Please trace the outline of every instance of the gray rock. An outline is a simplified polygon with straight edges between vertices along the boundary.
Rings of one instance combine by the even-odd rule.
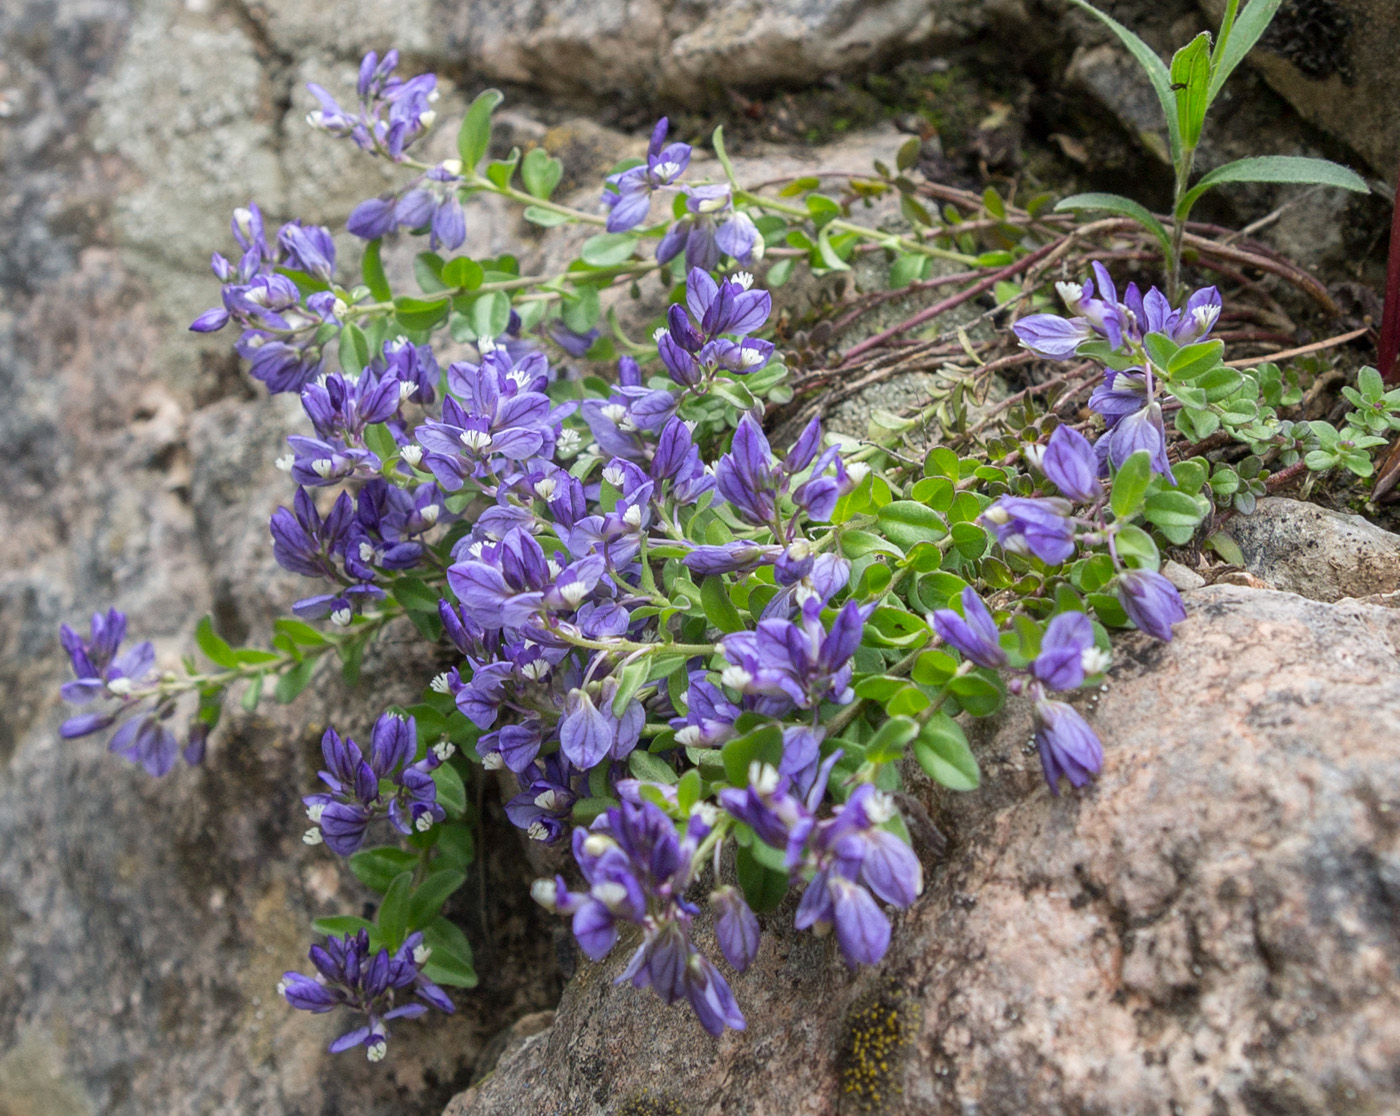
[[[953,843],[915,906],[896,919],[889,955],[874,969],[847,973],[828,942],[791,932],[791,905],[768,917],[756,966],[732,981],[749,1028],[711,1041],[683,1006],[667,1008],[649,991],[613,986],[629,943],[573,979],[549,1030],[513,1045],[490,1077],[454,1100],[447,1116],[548,1112],[806,1113],[815,1116],[856,1111],[932,1116],[1110,1112],[1123,1116],[1283,1113],[1299,1116],[1392,1111],[1400,1102],[1394,1054],[1400,1041],[1400,940],[1394,915],[1400,868],[1395,841],[1400,767],[1391,728],[1400,712],[1400,620],[1390,609],[1316,604],[1287,594],[1214,587],[1188,594],[1189,617],[1168,646],[1133,637],[1123,640],[1110,686],[1088,714],[1105,741],[1106,769],[1093,790],[1052,799],[1023,747],[1030,726],[1026,708],[1015,707],[975,743],[984,768],[984,788],[964,797],[923,787],[918,797]]]
[[[1228,533],[1239,543],[1248,571],[1278,589],[1322,601],[1336,601],[1345,597],[1363,598],[1400,589],[1400,537],[1357,517],[1286,498],[1270,497],[1259,501],[1254,515],[1234,517],[1227,526]]]
[[[1286,0],[1251,62],[1267,80],[1305,119],[1346,142],[1364,158],[1373,171],[1387,180],[1393,179],[1400,159],[1400,77],[1394,64],[1396,43],[1400,41],[1400,8],[1389,0]],[[1202,7],[1216,16],[1224,7],[1223,0],[1201,0]]]

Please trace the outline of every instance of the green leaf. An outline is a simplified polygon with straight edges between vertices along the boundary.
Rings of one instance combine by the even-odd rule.
[[[316,933],[329,936],[344,936],[356,934],[362,929],[374,931],[374,924],[365,919],[353,916],[332,916],[315,919],[312,923],[312,930]]]
[[[303,646],[321,646],[330,642],[321,632],[302,621],[288,618],[274,621],[274,629],[276,633],[286,636],[296,644]]]
[[[315,658],[307,658],[280,676],[274,689],[274,696],[279,703],[287,704],[294,700],[304,690],[311,680],[311,676],[319,660]]]
[[[437,612],[440,593],[418,578],[403,576],[398,578],[392,583],[391,590],[396,601],[406,609],[421,611]]]
[[[980,669],[970,674],[956,676],[949,681],[948,688],[957,698],[967,712],[976,717],[989,716],[1000,708],[1004,700],[1004,684],[996,673]]]
[[[456,257],[445,264],[441,273],[442,281],[450,287],[463,291],[476,290],[484,280],[484,270],[479,263],[467,257]]]
[[[850,270],[850,265],[843,260],[831,242],[831,226],[827,225],[821,229],[817,239],[817,250],[822,266],[828,269],[841,271]]]
[[[522,215],[527,221],[544,228],[555,227],[569,222],[570,218],[567,214],[533,205],[526,208]]]
[[[513,147],[506,159],[493,161],[486,166],[485,177],[503,191],[508,188],[516,168],[520,161],[521,156],[519,147]]]
[[[924,504],[907,500],[898,500],[885,505],[876,513],[879,527],[890,541],[903,548],[911,547],[920,542],[935,542],[945,537],[948,532],[947,524],[939,513]]]
[[[382,894],[387,891],[394,880],[401,873],[412,870],[419,860],[416,854],[394,846],[384,846],[357,851],[349,858],[348,865],[353,875],[369,888]]]
[[[1070,0],[1073,4],[1088,12],[1108,26],[1134,57],[1149,79],[1159,100],[1168,128],[1171,158],[1174,165],[1180,163],[1182,143],[1176,109],[1176,101],[1169,70],[1152,48],[1134,33],[1108,15],[1095,8],[1085,0]]]
[[[370,359],[369,344],[363,329],[352,322],[342,326],[338,347],[338,359],[343,372],[348,376],[357,377]]]
[[[651,753],[639,749],[633,751],[628,758],[628,767],[633,776],[641,781],[668,785],[677,784],[678,778],[671,765]]]
[[[434,955],[430,957],[424,967],[423,972],[428,979],[441,986],[468,988],[475,988],[479,980],[471,963],[444,955],[438,955],[435,949]]]
[[[198,622],[195,633],[196,643],[205,656],[217,665],[228,669],[238,666],[238,659],[226,641],[217,635],[213,630],[211,617],[206,615]]]
[[[393,434],[384,423],[375,423],[366,427],[363,433],[363,439],[367,448],[380,458],[381,462],[387,462],[398,455],[399,448]],[[432,607],[436,608],[435,601]]]
[[[1212,73],[1208,89],[1207,104],[1213,103],[1228,77],[1253,47],[1267,28],[1283,0],[1250,0],[1243,14],[1230,24],[1223,24],[1219,40],[1211,60]]]
[[[600,305],[598,290],[591,286],[585,286],[578,289],[573,295],[565,295],[561,309],[561,317],[568,328],[578,333],[586,333],[594,327],[600,317]]]
[[[475,298],[471,305],[468,315],[469,322],[478,338],[485,337],[495,338],[501,336],[509,326],[510,300],[504,291],[489,291]]]
[[[1224,348],[1223,341],[1211,340],[1190,345],[1180,349],[1171,356],[1166,363],[1165,370],[1172,381],[1191,381],[1218,366]]]
[[[392,952],[398,949],[407,933],[410,895],[412,884],[412,872],[404,871],[394,877],[386,891],[377,915],[377,922],[386,947]]]
[[[364,281],[376,301],[389,302],[394,297],[381,261],[381,241],[377,238],[367,244],[362,257],[362,273]]]
[[[737,187],[738,183],[733,166],[726,149],[722,125],[717,127],[712,135],[712,146],[716,156],[728,180],[733,186]]]
[[[917,163],[921,149],[922,141],[918,136],[912,136],[901,145],[896,155],[896,168],[902,172],[908,170]]]
[[[899,255],[891,266],[888,283],[891,290],[901,289],[916,281],[923,279],[932,262],[932,257],[911,253]]]
[[[431,771],[431,776],[436,786],[436,796],[438,803],[444,807],[450,817],[460,817],[465,810],[466,806],[465,787],[461,776],[451,764],[443,764]]]
[[[1293,156],[1259,156],[1238,160],[1210,171],[1181,199],[1176,212],[1184,220],[1200,196],[1217,185],[1234,182],[1256,182],[1332,186],[1360,193],[1368,193],[1368,187],[1363,179],[1348,168],[1324,159]]]
[[[782,728],[775,724],[765,724],[727,742],[720,751],[726,777],[732,787],[744,787],[748,785],[748,773],[750,765],[755,762],[768,764],[776,768],[782,757]]]
[[[876,764],[894,762],[902,758],[909,742],[919,735],[919,725],[908,716],[895,716],[887,720],[865,746],[867,762]]]
[[[1208,92],[1211,76],[1210,44],[1211,34],[1203,31],[1186,46],[1177,51],[1173,58],[1170,70],[1170,77],[1175,90],[1176,107],[1183,146],[1187,151],[1194,150],[1199,141],[1208,105]]]
[[[700,588],[701,600],[705,615],[711,625],[723,632],[728,633],[742,630],[745,626],[742,618],[729,597],[727,585],[720,576],[709,576],[703,581]]]
[[[413,893],[409,901],[408,930],[423,929],[438,913],[448,897],[466,882],[466,873],[450,870],[432,872]]]
[[[604,232],[590,237],[581,245],[580,258],[588,265],[601,268],[617,266],[624,263],[633,257],[639,239],[631,233],[608,233]]]
[[[913,745],[915,757],[928,776],[949,789],[964,791],[976,789],[980,784],[980,768],[960,725],[946,714],[936,713],[923,727]]]
[[[505,97],[501,92],[493,88],[485,90],[476,97],[466,112],[458,134],[458,149],[465,174],[471,175],[489,147],[491,128],[491,115]]]
[[[451,300],[445,296],[430,300],[412,298],[404,296],[394,300],[397,321],[405,329],[416,332],[429,331],[446,319],[451,309]]]
[[[1152,493],[1147,499],[1143,517],[1162,531],[1163,535],[1175,545],[1183,545],[1189,541],[1209,510],[1209,501],[1203,497],[1197,498],[1177,491],[1166,490]]]
[[[1115,543],[1118,554],[1130,565],[1136,568],[1145,568],[1154,571],[1158,570],[1160,565],[1160,555],[1157,547],[1148,533],[1135,525],[1126,525],[1116,533]]]
[[[757,860],[751,847],[740,845],[736,847],[735,863],[736,874],[747,903],[757,913],[764,913],[773,910],[780,905],[788,890],[788,879],[785,873],[766,867]]]
[[[552,157],[543,148],[534,148],[525,154],[521,167],[522,180],[528,192],[544,201],[549,199],[562,178],[563,166],[561,161]]]
[[[1124,520],[1136,515],[1141,508],[1151,477],[1150,455],[1147,450],[1139,450],[1132,454],[1119,469],[1114,479],[1110,499],[1111,508],[1117,519]]]
[[[1055,206],[1055,211],[1099,211],[1113,213],[1136,221],[1151,233],[1158,241],[1165,253],[1170,254],[1172,247],[1172,238],[1165,226],[1142,205],[1132,200],[1118,195],[1105,193],[1082,193],[1064,199]]]

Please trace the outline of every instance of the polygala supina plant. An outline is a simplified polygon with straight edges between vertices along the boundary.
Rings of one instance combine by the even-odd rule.
[[[1396,420],[1396,401],[1367,379],[1344,430],[1277,419],[1292,387],[1272,365],[1243,373],[1221,363],[1220,294],[1208,286],[1177,305],[1156,289],[1118,288],[1106,267],[1059,287],[1069,315],[1024,315],[1013,327],[1023,346],[1049,361],[1089,358],[1104,369],[1085,423],[1043,413],[1008,451],[958,454],[926,430],[934,407],[865,443],[831,436],[815,416],[775,445],[764,427],[765,406],[793,399],[767,288],[804,261],[819,273],[848,269],[856,251],[883,252],[907,276],[906,260],[945,256],[977,269],[1006,264],[939,245],[936,231],[864,226],[806,179],[774,198],[740,184],[716,132],[721,182],[698,177],[692,150],[658,121],[645,156],[618,164],[583,210],[553,199],[562,167],[540,149],[487,160],[496,91],[481,94],[464,116],[456,159],[426,164],[414,156],[437,121],[435,77],[399,78],[394,52],[365,57],[351,108],[317,86],[309,124],[403,170],[401,185],[354,208],[347,228],[364,242],[352,279],[328,229],[291,221],[274,230],[254,203],[233,214],[233,255],[212,257],[222,299],[190,328],[235,331],[235,347],[270,393],[298,393],[308,422],[280,459],[291,493],[269,522],[273,555],[308,584],[266,649],[231,648],[204,619],[194,635],[208,666],[161,670],[150,642],[127,645],[127,617],[113,609],[61,634],[75,673],[62,696],[83,709],[61,726],[65,738],[110,732],[110,749],[157,776],[202,759],[227,702],[292,701],[338,659],[346,685],[357,685],[365,650],[389,630],[417,632],[446,664],[412,706],[325,730],[319,785],[304,790],[306,854],[338,856],[376,897],[374,920],[344,914],[316,920],[311,975],[288,971],[279,989],[292,1008],[351,1016],[331,1049],[386,1056],[392,1023],[454,1009],[447,990],[475,985],[468,940],[443,911],[477,856],[476,785],[509,783],[505,811],[524,839],[572,851],[570,871],[534,885],[535,900],[568,919],[587,958],[631,951],[619,980],[687,1004],[710,1035],[745,1027],[740,983],[791,889],[800,895],[782,919],[825,935],[848,966],[880,963],[892,936],[890,912],[916,903],[925,880],[895,798],[917,770],[954,791],[972,791],[982,778],[963,719],[995,715],[1009,692],[1030,703],[1034,744],[1051,794],[1091,786],[1106,750],[1072,695],[1103,684],[1111,664],[1109,629],[1132,626],[1167,641],[1186,612],[1160,568],[1160,545],[1186,543],[1224,497],[1246,498],[1260,469],[1222,479],[1188,446],[1221,430],[1256,453],[1359,471]],[[487,192],[520,204],[527,221],[597,225],[570,266],[555,274],[521,275],[516,258],[455,255],[471,235],[473,197]],[[600,293],[653,276],[669,298],[648,343],[633,343],[603,311]],[[423,237],[413,294],[393,291],[380,256]],[[702,951],[695,921],[712,918],[717,954]],[[578,371],[581,358],[616,367],[611,381]],[[470,358],[439,360],[444,331]]]

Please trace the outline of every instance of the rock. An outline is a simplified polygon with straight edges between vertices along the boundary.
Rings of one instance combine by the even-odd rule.
[[[977,740],[985,785],[971,796],[921,790],[919,797],[953,845],[913,909],[896,918],[890,952],[880,967],[848,974],[828,942],[791,932],[792,904],[767,919],[756,967],[732,980],[749,1028],[710,1041],[684,1007],[666,1008],[651,992],[611,985],[629,953],[626,941],[603,963],[585,966],[567,989],[552,1028],[507,1052],[493,1075],[453,1101],[449,1116],[547,1112],[788,1113],[816,1116],[857,1111],[926,1115],[1112,1112],[1121,1116],[1286,1113],[1296,1116],[1392,1111],[1400,1102],[1394,1067],[1400,1057],[1400,823],[1400,763],[1391,728],[1400,714],[1400,618],[1387,609],[1319,604],[1286,594],[1214,587],[1187,594],[1189,616],[1168,646],[1133,635],[1122,640],[1111,684],[1089,715],[1106,743],[1106,770],[1093,790],[1052,799],[1025,750],[1029,713],[1017,705]]]
[[[439,1],[436,14],[445,30],[444,53],[462,61],[487,80],[530,84],[556,95],[594,97],[620,95],[639,102],[654,94],[677,100],[716,95],[726,88],[762,88],[777,83],[800,85],[833,73],[850,73],[879,59],[935,41],[968,41],[985,23],[982,6],[972,0],[710,0],[675,5],[655,0],[579,0],[563,5],[542,1],[477,0],[464,4]]]
[[[1356,515],[1348,515],[1280,496],[1261,499],[1253,516],[1234,516],[1226,528],[1244,553],[1246,570],[1279,589],[1322,601],[1336,601],[1344,597],[1365,597],[1400,589],[1400,538]]]
[[[1173,560],[1169,559],[1162,564],[1160,572],[1180,591],[1186,591],[1202,587],[1207,582],[1200,574]]]
[[[1372,171],[1390,181],[1400,160],[1400,78],[1394,66],[1394,46],[1400,39],[1400,8],[1388,0],[1285,0],[1251,62],[1274,88],[1308,121],[1343,140],[1366,160]],[[1224,0],[1202,0],[1202,6],[1215,16],[1224,9]]]

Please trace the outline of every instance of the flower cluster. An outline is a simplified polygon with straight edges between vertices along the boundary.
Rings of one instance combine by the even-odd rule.
[[[101,710],[81,713],[66,719],[60,727],[61,737],[71,739],[102,732],[121,721],[109,742],[109,751],[140,765],[153,776],[163,776],[173,767],[180,745],[167,724],[175,711],[173,695],[162,694],[159,677],[155,675],[155,650],[148,640],[121,652],[127,626],[127,615],[115,609],[92,615],[89,636],[86,640],[66,623],[60,626],[60,638],[76,677],[60,687],[63,699],[80,707],[100,703]],[[208,726],[193,724],[183,754],[189,764],[202,760]]]
[[[362,846],[370,823],[387,818],[400,834],[423,833],[445,818],[431,773],[451,756],[454,746],[443,742],[428,751],[424,759],[414,762],[418,744],[415,718],[385,713],[374,724],[368,758],[352,738],[342,738],[330,727],[321,739],[326,768],[318,773],[328,790],[302,799],[313,825],[304,836],[305,843],[313,845],[323,843],[339,856],[349,856]]]
[[[1120,522],[1106,522],[1103,515],[1107,493],[1098,479],[1096,449],[1072,427],[1057,426],[1043,451],[1031,454],[1048,480],[1061,492],[1059,497],[1000,497],[982,517],[1007,552],[1033,556],[1052,566],[1067,562],[1075,555],[1078,543],[1095,543],[1112,536],[1124,525]],[[1171,639],[1172,625],[1186,616],[1176,588],[1156,570],[1126,567],[1114,549],[1109,550],[1118,573],[1116,581],[1119,601],[1127,614],[1139,628],[1164,641]],[[1075,505],[1090,505],[1082,515],[1075,515]]]
[[[692,942],[692,919],[699,909],[685,898],[697,857],[712,829],[701,811],[690,815],[682,838],[671,818],[653,804],[624,802],[597,819],[589,829],[575,829],[572,850],[588,890],[573,893],[562,877],[537,881],[533,894],[547,908],[571,916],[574,934],[586,956],[596,961],[607,955],[618,941],[620,922],[640,926],[643,938],[617,981],[651,988],[668,1004],[687,999],[703,1027],[716,1037],[727,1027],[744,1030],[745,1020],[724,977]],[[715,903],[722,908],[718,929],[721,951],[734,967],[742,971],[751,961],[757,945],[757,921],[741,897],[730,889],[716,896]]]
[[[324,287],[335,269],[335,248],[329,229],[289,222],[278,233],[275,247],[269,244],[260,208],[253,204],[235,211],[231,229],[242,251],[237,267],[218,252],[213,253],[211,268],[222,283],[222,305],[202,313],[188,328],[200,333],[218,331],[231,321],[242,330],[235,348],[250,364],[250,375],[266,384],[269,392],[299,391],[324,371],[324,326],[334,335],[343,304],[326,288],[304,297],[295,282],[275,269],[290,268],[320,281]]]
[[[390,1020],[422,1017],[430,1006],[449,1014],[456,1010],[452,1001],[440,987],[424,975],[423,967],[431,954],[420,933],[411,934],[392,952],[387,948],[372,950],[369,932],[363,929],[352,935],[329,937],[324,946],[312,945],[308,956],[317,970],[313,978],[294,971],[285,972],[277,991],[295,1009],[321,1014],[343,1006],[366,1017],[364,1024],[340,1036],[328,1047],[332,1054],[363,1046],[368,1060],[375,1063],[386,1057]]]
[[[750,827],[758,840],[783,853],[788,872],[807,883],[795,917],[796,929],[834,930],[839,948],[849,966],[878,963],[890,941],[890,924],[875,897],[899,908],[909,907],[923,890],[922,867],[907,843],[884,827],[897,813],[889,796],[864,783],[826,818],[817,817],[832,767],[842,755],[838,748],[819,768],[802,798],[796,793],[793,779],[770,766],[756,764],[750,769],[748,787],[721,790],[719,802],[732,817]]]
[[[683,252],[687,269],[710,272],[727,256],[744,266],[763,255],[763,240],[749,215],[734,206],[733,190],[728,183],[678,186],[685,198],[685,212],[666,233],[655,249],[658,263],[666,264]],[[655,125],[644,162],[607,177],[601,202],[608,211],[607,228],[610,233],[627,232],[645,221],[649,214],[651,199],[656,191],[675,186],[689,165],[693,148],[683,142],[665,143],[670,124],[665,116]]]
[[[1160,375],[1145,350],[1145,339],[1156,333],[1180,348],[1206,339],[1218,321],[1222,306],[1218,290],[1211,286],[1193,292],[1181,309],[1173,309],[1166,297],[1154,286],[1144,296],[1135,283],[1128,283],[1121,301],[1106,268],[1096,260],[1092,265],[1101,297],[1094,298],[1095,281],[1087,280],[1081,285],[1062,283],[1056,287],[1073,317],[1066,319],[1050,314],[1031,315],[1016,322],[1012,328],[1024,347],[1039,356],[1060,362],[1078,355],[1081,346],[1099,337],[1111,352],[1131,359],[1124,367],[1106,366],[1103,383],[1091,396],[1089,408],[1104,418],[1107,429],[1094,446],[1101,472],[1106,474],[1110,464],[1117,469],[1137,450],[1148,450],[1153,470],[1174,481],[1167,455],[1165,430],[1156,382]]]
[[[850,449],[831,444],[815,418],[778,454],[761,423],[785,371],[766,338],[773,301],[748,272],[712,275],[722,258],[759,259],[764,242],[741,205],[760,210],[764,199],[731,183],[684,183],[693,152],[660,121],[643,159],[606,179],[606,228],[571,270],[546,281],[519,277],[517,261],[419,256],[417,274],[431,300],[392,298],[372,245],[360,289],[337,288],[331,232],[291,221],[270,239],[255,205],[234,214],[239,263],[213,257],[224,301],[193,324],[198,332],[238,325],[238,348],[271,392],[298,391],[308,426],[279,461],[296,493],[269,521],[275,561],[318,584],[276,627],[271,651],[229,648],[206,619],[195,635],[212,671],[160,675],[150,643],[122,652],[127,618],[116,610],[94,616],[89,637],[61,629],[76,677],[62,694],[86,709],[61,727],[68,738],[115,728],[111,749],[162,775],[180,748],[168,724],[180,700],[198,701],[184,756],[194,763],[235,686],[251,711],[269,681],[278,700],[291,701],[333,657],[353,683],[367,649],[391,624],[433,643],[438,660],[419,704],[378,718],[365,748],[327,728],[305,843],[326,845],[378,899],[374,920],[340,915],[317,924],[330,937],[309,953],[317,975],[286,974],[280,992],[294,1008],[320,1013],[344,1006],[363,1018],[330,1048],[385,1056],[390,1021],[454,1007],[438,985],[472,986],[471,949],[442,906],[466,880],[478,834],[465,780],[505,788],[505,815],[531,841],[572,848],[574,866],[533,889],[541,904],[569,917],[582,952],[599,961],[625,936],[637,943],[619,979],[687,1004],[710,1035],[746,1026],[727,979],[703,950],[700,899],[706,892],[720,956],[737,972],[754,964],[763,915],[798,887],[794,926],[832,936],[847,965],[879,963],[891,942],[890,908],[909,908],[923,891],[922,867],[895,808],[908,748],[927,775],[956,790],[975,788],[982,775],[957,718],[995,713],[1006,691],[1027,696],[1049,790],[1088,784],[1105,762],[1097,734],[1060,696],[1098,680],[1107,668],[1106,638],[1090,617],[1167,640],[1185,612],[1144,529],[1149,489],[1189,522],[1167,456],[1158,389],[1172,390],[1173,356],[1208,337],[1221,308],[1212,288],[1173,310],[1158,291],[1118,293],[1100,265],[1093,283],[1062,291],[1074,318],[1039,315],[1016,323],[1023,344],[1048,358],[1092,354],[1108,368],[1090,404],[1107,425],[1096,445],[1068,425],[973,473],[945,446],[918,461],[881,442]],[[412,179],[353,210],[348,230],[370,241],[407,232],[449,252],[465,242],[462,194],[493,191],[514,201],[516,162],[420,164],[406,153],[433,124],[434,77],[399,79],[393,54],[365,57],[352,112],[317,86],[312,125],[402,167]],[[611,385],[545,356],[551,343],[572,359],[602,350],[596,290],[629,272],[654,193],[671,190],[678,219],[658,238],[657,263],[686,258],[684,293],[653,322],[655,352],[627,342]],[[598,220],[548,200],[550,160],[519,165],[538,216]],[[458,145],[464,161],[485,159],[490,115],[473,109]],[[1010,584],[1015,624],[1003,632],[980,592]],[[440,326],[476,352],[440,368],[433,333]]]

